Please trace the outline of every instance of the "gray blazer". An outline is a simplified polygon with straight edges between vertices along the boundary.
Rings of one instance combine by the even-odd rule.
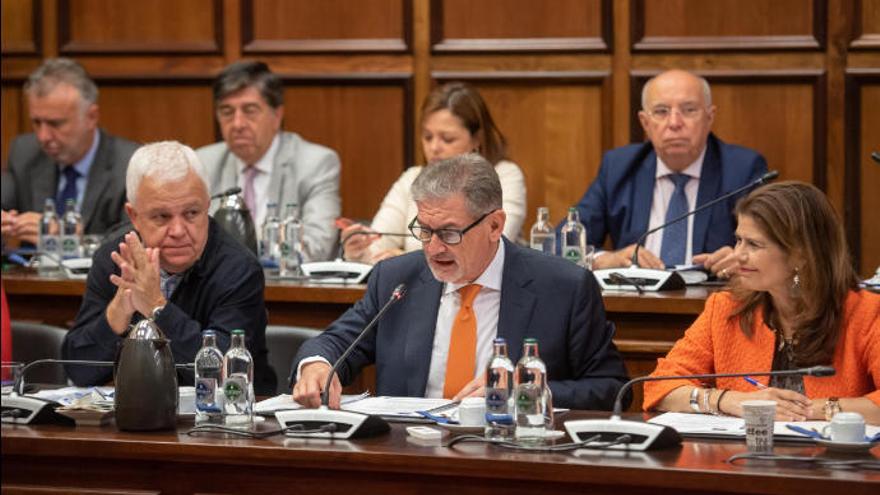
[[[101,138],[90,170],[80,210],[83,218],[85,234],[105,234],[110,228],[126,219],[124,204],[126,199],[125,182],[127,166],[130,158],[139,145],[133,142],[111,135],[103,130],[99,130]],[[58,167],[55,161],[43,152],[34,134],[30,133],[16,137],[11,144],[7,172],[3,174],[2,210],[34,211],[42,212],[46,197],[56,198],[59,176]]]
[[[326,147],[312,143],[293,132],[281,132],[279,146],[274,162],[267,197],[255,199],[262,202],[276,202],[282,210],[287,203],[293,202],[299,205],[304,227],[304,242],[307,247],[305,255],[306,261],[321,261],[331,259],[335,256],[334,249],[338,234],[334,222],[341,212],[339,191],[340,161],[336,152]],[[197,149],[197,154],[208,172],[212,195],[238,185],[239,176],[238,161],[228,148],[224,141]],[[220,205],[215,201],[212,205],[212,215]]]

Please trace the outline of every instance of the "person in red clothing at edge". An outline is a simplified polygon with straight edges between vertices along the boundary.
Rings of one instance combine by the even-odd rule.
[[[705,384],[686,379],[645,383],[644,410],[713,413],[742,416],[742,401],[754,399],[768,399],[777,401],[777,421],[828,419],[839,411],[859,412],[870,425],[880,423],[880,296],[858,288],[858,280],[851,263],[842,225],[824,194],[812,185],[791,181],[765,186],[754,191],[737,205],[736,254],[737,265],[729,289],[710,296],[701,315],[664,359],[660,359],[652,376],[786,370],[817,365],[831,365],[837,370],[833,377],[755,377],[761,385],[754,386],[742,378],[728,378]]]

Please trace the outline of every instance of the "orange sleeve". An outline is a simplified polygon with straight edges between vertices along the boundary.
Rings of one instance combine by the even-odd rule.
[[[880,309],[880,305],[876,304],[867,304],[867,313],[865,316],[867,323],[867,332],[865,336],[865,356],[867,364],[867,371],[873,379],[874,390],[864,396],[879,406],[880,406]],[[873,295],[866,294],[862,297],[866,297],[875,303],[878,299]]]
[[[714,356],[713,325],[727,325],[726,320],[732,306],[730,296],[725,293],[715,293],[707,299],[703,312],[685,333],[683,337],[677,341],[665,358],[659,358],[657,366],[650,376],[680,375],[714,373]],[[663,381],[645,382],[643,410],[648,411],[654,408],[669,392],[683,385],[700,385],[698,380],[669,380]]]

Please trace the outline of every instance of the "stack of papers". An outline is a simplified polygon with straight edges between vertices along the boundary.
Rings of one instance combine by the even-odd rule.
[[[372,397],[366,393],[358,395],[342,395],[341,406],[342,410],[382,416],[386,418],[411,419],[419,419],[423,417],[416,412],[434,409],[452,403],[450,399],[440,399],[384,396]],[[255,413],[270,415],[277,411],[285,410],[298,409],[302,406],[293,401],[290,394],[283,394],[278,396],[258,402],[255,406]],[[455,411],[450,409],[446,414],[451,414]]]
[[[647,422],[671,427],[676,430],[683,436],[729,438],[745,438],[744,419],[735,417],[685,413],[665,413],[649,420]],[[826,421],[813,421],[791,422],[776,421],[774,425],[774,437],[783,440],[806,440],[812,442],[814,438],[789,429],[787,425],[793,425],[810,431],[814,429],[819,432],[830,423]],[[880,426],[866,425],[866,436],[871,437],[880,432]]]

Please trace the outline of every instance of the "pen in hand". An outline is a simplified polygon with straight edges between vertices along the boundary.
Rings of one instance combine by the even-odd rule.
[[[753,378],[746,376],[748,377],[744,377],[744,380],[753,386],[754,386],[760,389],[766,389],[767,387]]]

